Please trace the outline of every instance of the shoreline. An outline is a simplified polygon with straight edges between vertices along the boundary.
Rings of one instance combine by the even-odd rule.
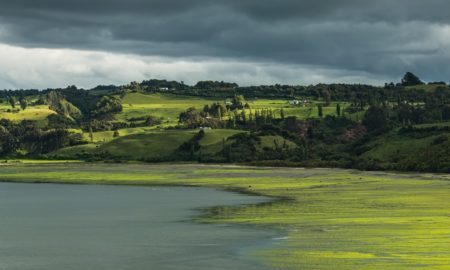
[[[211,167],[226,168],[236,168],[259,169],[275,169],[298,170],[338,170],[363,173],[375,173],[414,175],[429,175],[446,176],[450,173],[440,172],[416,171],[377,170],[364,170],[353,168],[329,167],[312,167],[298,166],[300,167],[292,166],[275,166],[241,163],[243,164],[235,163],[207,163],[185,162],[152,162],[132,161],[120,162],[98,161],[70,160],[35,159],[12,159],[0,160],[0,166],[19,165],[46,165],[69,164],[88,164],[97,165],[101,164],[108,165],[137,165],[160,166],[184,166],[203,167],[207,168]]]

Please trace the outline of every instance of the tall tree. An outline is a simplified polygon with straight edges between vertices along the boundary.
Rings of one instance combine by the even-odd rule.
[[[416,75],[410,72],[407,72],[404,76],[402,80],[402,85],[405,86],[409,86],[420,85],[424,84]]]
[[[387,111],[383,108],[376,106],[372,106],[366,111],[362,124],[370,131],[381,129],[385,128],[388,124],[388,118]]]
[[[94,140],[92,125],[92,122],[89,122],[89,137],[92,144]]]
[[[16,100],[14,96],[11,96],[8,100],[12,108],[14,109],[15,107]]]
[[[325,106],[329,106],[331,102],[331,95],[329,91],[330,90],[326,90],[323,92],[323,96],[325,101]]]
[[[22,97],[21,99],[20,97],[20,101],[19,99],[21,109],[24,110],[27,108],[28,104],[28,102],[26,98]]]

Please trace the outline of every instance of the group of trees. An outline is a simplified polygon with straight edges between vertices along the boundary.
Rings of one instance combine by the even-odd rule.
[[[113,96],[103,96],[96,104],[95,108],[92,111],[91,116],[96,117],[100,117],[117,113],[122,111],[122,104],[120,98]]]
[[[5,119],[0,119],[0,156],[6,156],[11,155],[20,150],[29,155],[38,155],[45,154],[63,147],[85,143],[80,133],[71,133],[65,129],[61,128],[52,129],[48,128],[44,129],[36,126],[36,123],[32,121],[23,121],[19,123],[14,123]]]
[[[28,102],[27,98],[23,97],[20,97],[19,100],[19,105],[22,110],[25,110],[28,106]],[[12,109],[15,109],[16,107],[17,100],[16,99],[14,96],[9,96],[11,97],[7,97],[7,100],[10,105],[11,105]]]
[[[239,87],[238,84],[221,81],[220,82],[216,81],[200,81],[193,87],[204,90],[224,89],[235,89]]]

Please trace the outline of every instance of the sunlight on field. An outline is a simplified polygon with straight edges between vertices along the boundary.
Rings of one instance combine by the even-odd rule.
[[[149,116],[149,115],[160,118],[171,123],[177,123],[179,114],[190,107],[194,107],[197,109],[202,110],[204,106],[217,102],[217,100],[184,96],[167,95],[159,94],[152,94],[130,93],[125,96],[122,101],[124,111],[116,115],[116,118],[123,121],[129,119],[138,117]]]
[[[45,105],[29,107],[25,110],[21,110],[18,112],[7,112],[8,109],[11,109],[11,107],[4,104],[1,105],[0,106],[0,119],[5,118],[16,122],[24,120],[29,120],[40,121],[45,120],[48,116],[52,114],[56,114],[57,113],[51,110]]]
[[[227,100],[205,98],[186,96],[180,96],[164,94],[152,94],[132,93],[125,95],[122,101],[123,105],[123,112],[116,115],[116,120],[125,121],[132,118],[150,116],[161,118],[166,122],[170,124],[176,124],[180,113],[190,107],[194,107],[201,111],[205,105],[210,105],[215,102],[219,102],[223,103]],[[251,110],[245,110],[248,114],[252,111],[264,109],[271,109],[275,115],[276,118],[280,118],[281,107],[283,108],[285,116],[295,116],[300,119],[313,118],[319,118],[317,104],[313,101],[307,105],[293,105],[289,104],[289,100],[276,99],[272,100],[264,99],[248,99],[247,102],[250,106]],[[332,103],[328,106],[323,106],[323,115],[336,115],[336,107],[337,103]],[[349,105],[346,103],[341,103],[342,110]]]

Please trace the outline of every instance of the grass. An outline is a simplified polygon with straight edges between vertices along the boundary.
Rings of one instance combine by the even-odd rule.
[[[151,116],[161,118],[166,122],[173,124],[177,124],[179,114],[191,106],[201,110],[203,109],[204,105],[211,104],[218,101],[210,99],[185,96],[180,96],[165,94],[152,94],[130,93],[125,95],[122,101],[124,111],[116,115],[116,120],[125,121],[132,118],[143,117],[151,115]]]
[[[442,147],[442,145],[434,145],[434,140],[442,134],[435,134],[421,135],[416,137],[406,134],[407,135],[398,134],[398,130],[393,130],[393,131],[378,137],[367,144],[371,149],[362,155],[362,157],[383,161],[389,163],[395,163],[408,158],[419,156],[426,152],[426,150],[435,147]],[[450,135],[450,133],[442,133],[445,134]]]
[[[51,153],[50,156],[66,159],[79,159],[80,155],[88,153],[93,154],[108,153],[108,156],[116,159],[129,160],[153,160],[168,157],[174,153],[183,143],[188,141],[200,130],[157,130],[150,128],[136,128],[132,129],[123,129],[119,131],[121,137],[113,138],[113,131],[94,132],[94,143],[64,148]],[[205,130],[205,135],[199,142],[203,154],[215,154],[222,150],[223,146],[223,141],[236,134],[245,132],[241,130],[223,129],[212,129],[210,130]],[[281,147],[285,144],[289,148],[295,148],[296,144],[279,136],[261,136],[261,148],[267,147],[272,148]],[[88,133],[82,135],[88,139]]]
[[[145,134],[137,134],[121,137],[108,143],[101,145],[98,149],[101,151],[105,151],[113,156],[136,160],[143,159],[149,159],[169,156],[183,143],[191,138],[196,134],[196,131],[192,131],[175,131],[157,132]]]
[[[127,128],[118,130],[119,134],[119,136],[124,136],[141,133],[146,133],[153,132],[158,129],[156,128],[158,127],[140,127],[136,128]],[[108,142],[114,139],[114,131],[101,131],[97,132],[93,132],[93,142],[96,143],[104,142]],[[89,133],[88,132],[84,132],[83,134],[83,138],[88,141],[90,141]]]
[[[450,126],[450,122],[439,122],[437,123],[423,124],[419,124],[413,126],[416,128],[424,128],[441,127],[446,127]]]
[[[79,154],[86,153],[98,153],[107,152],[109,156],[119,159],[134,160],[163,158],[169,156],[183,144],[192,138],[200,130],[165,130],[161,131],[144,128],[137,128],[135,129],[123,129],[119,131],[121,137],[113,139],[112,131],[94,133],[95,140],[104,143],[98,144],[92,144],[83,145],[61,149],[51,154],[61,157],[77,159]],[[215,130],[205,130],[205,137],[199,142],[205,153],[214,153],[221,150],[223,140],[235,134],[243,132],[239,130],[215,129]],[[127,133],[131,135],[124,136],[123,135]]]
[[[406,89],[418,89],[423,90],[427,92],[433,92],[437,90],[435,89],[442,88],[447,88],[447,90],[449,86],[447,85],[431,85],[425,84],[423,85],[407,86]]]
[[[126,121],[132,118],[143,117],[150,115],[154,117],[162,118],[164,123],[162,126],[169,125],[173,125],[177,124],[179,114],[191,106],[201,111],[205,105],[210,105],[215,102],[223,102],[226,100],[221,100],[204,98],[187,96],[181,96],[166,94],[157,94],[127,93],[122,100],[123,107],[123,111],[115,116],[118,121]],[[254,100],[250,99],[246,101],[250,104],[252,111],[263,109],[272,109],[276,117],[280,118],[280,111],[282,107],[286,116],[295,116],[300,119],[313,118],[318,118],[318,112],[317,105],[314,103],[308,106],[290,105],[287,100],[275,99],[276,100],[260,99]],[[328,106],[323,106],[323,115],[336,115],[336,103],[332,103]],[[341,103],[342,110],[349,104]]]
[[[81,145],[63,148],[56,151],[52,154],[59,156],[57,157],[65,157],[69,159],[78,159],[78,155],[85,153],[92,153],[98,150],[99,145],[92,143],[89,144]]]
[[[29,107],[25,110],[21,110],[18,112],[7,112],[7,110],[12,108],[8,105],[4,104],[0,104],[0,119],[4,118],[12,121],[17,122],[24,120],[43,121],[45,121],[48,116],[57,113],[47,108],[49,107],[45,105],[35,106],[31,106]],[[18,108],[20,107],[16,107],[16,109]]]
[[[286,117],[291,116],[295,116],[300,119],[314,118],[318,118],[318,108],[316,103],[312,101],[312,104],[306,105],[290,105],[288,100],[278,100],[260,99],[255,100],[249,100],[249,103],[252,109],[265,109],[269,108],[273,110],[275,114],[275,117],[280,118],[281,109],[282,107]],[[330,115],[336,115],[336,108],[337,102],[333,102],[327,106],[323,105],[323,116]],[[349,104],[342,102],[340,103],[342,111],[346,108]]]
[[[72,163],[76,163],[81,162],[83,161],[71,160],[47,160],[29,159],[6,159],[2,161],[0,159],[0,165],[22,164],[55,164]]]
[[[278,147],[282,147],[285,144],[288,149],[293,149],[297,147],[297,146],[295,143],[285,139],[283,137],[279,136],[261,136],[261,146],[262,148],[265,147],[273,148],[274,149]]]
[[[74,164],[22,165],[2,166],[0,173],[0,181],[35,182],[47,182],[103,184],[166,185],[184,185],[213,187],[218,189],[239,190],[283,199],[270,204],[250,205],[243,207],[219,207],[210,210],[201,220],[214,223],[250,224],[280,229],[286,232],[286,238],[270,248],[258,251],[254,255],[275,268],[300,269],[356,269],[360,270],[449,269],[450,223],[450,176],[429,174],[402,174],[378,172],[365,172],[331,169],[256,168],[228,166],[117,164],[113,166],[105,164]]]

